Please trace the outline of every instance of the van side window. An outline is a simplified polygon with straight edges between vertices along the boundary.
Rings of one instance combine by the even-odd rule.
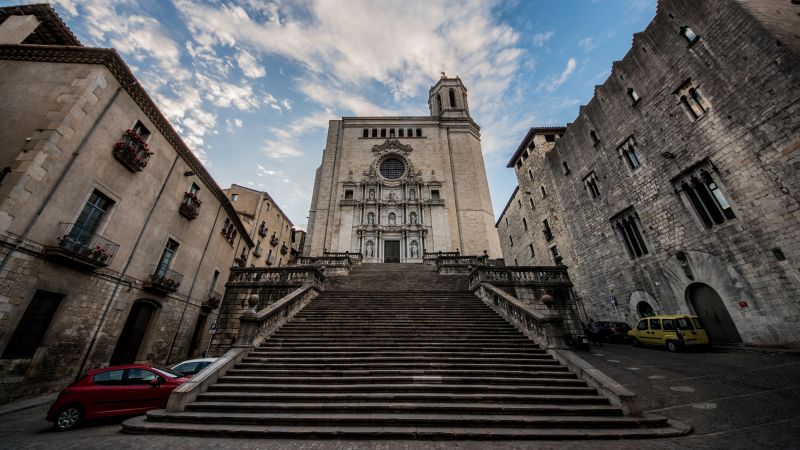
[[[673,331],[675,330],[674,321],[671,319],[664,319],[663,322],[663,329],[666,331]]]
[[[649,321],[645,320],[641,320],[638,324],[637,329],[643,331],[648,329],[647,322]]]
[[[689,330],[693,329],[692,324],[689,319],[689,318],[684,317],[676,320],[676,324],[679,329],[685,330]]]
[[[649,319],[650,321],[650,328],[653,330],[661,330],[661,320],[659,319]]]

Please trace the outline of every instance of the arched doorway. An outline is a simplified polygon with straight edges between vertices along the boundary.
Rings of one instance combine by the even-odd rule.
[[[158,307],[154,303],[139,300],[133,305],[121,333],[110,361],[111,365],[134,363],[138,354],[141,344],[144,339],[149,323]]]
[[[656,314],[652,306],[646,301],[640,301],[637,305],[637,312],[640,318],[652,317],[656,315]]]
[[[712,343],[726,343],[741,342],[741,338],[737,329],[720,296],[714,289],[707,285],[702,283],[694,283],[687,288],[686,295],[687,300],[705,327],[710,339]]]

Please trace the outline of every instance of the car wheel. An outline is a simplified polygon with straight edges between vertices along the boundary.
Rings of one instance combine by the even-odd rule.
[[[56,416],[55,426],[58,430],[65,431],[73,429],[81,422],[83,413],[80,407],[76,405],[70,405],[61,409]]]
[[[632,343],[634,347],[641,347],[642,344],[641,343],[638,339],[634,338]]]
[[[675,352],[678,351],[679,348],[678,347],[674,341],[667,341],[666,345],[668,350],[671,352]]]

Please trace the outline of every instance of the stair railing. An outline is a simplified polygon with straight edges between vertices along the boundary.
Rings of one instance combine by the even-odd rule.
[[[260,345],[263,341],[276,331],[322,292],[320,287],[313,283],[307,283],[276,302],[259,311],[255,310],[259,302],[259,296],[253,293],[248,300],[250,309],[240,319],[239,331],[236,342],[230,349],[215,361],[172,392],[167,403],[166,410],[174,412],[185,410],[187,404],[192,402],[238,363],[253,349]]]

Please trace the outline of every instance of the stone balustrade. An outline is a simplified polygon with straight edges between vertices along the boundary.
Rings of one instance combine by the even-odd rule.
[[[487,283],[482,283],[472,291],[477,295],[488,305],[545,349],[561,349],[566,347],[562,331],[562,325],[563,319],[558,312],[550,311],[537,311],[506,292]]]
[[[281,267],[272,268],[270,267],[248,268],[243,268],[235,267],[231,268],[231,272],[229,280],[226,286],[234,287],[243,285],[286,284],[297,284],[312,283],[322,285],[325,279],[324,274],[315,265],[307,265],[303,266]]]
[[[324,267],[324,274],[327,276],[337,276],[349,274],[353,263],[349,256],[327,256],[316,257],[300,257],[296,260],[299,267],[317,267],[321,272]]]
[[[566,266],[538,266],[516,267],[493,266],[491,267],[477,267],[470,273],[469,284],[470,289],[474,288],[479,284],[485,282],[496,284],[528,284],[535,283],[539,286],[573,286],[568,275]]]
[[[488,265],[488,256],[454,255],[456,256],[443,256],[437,257],[435,263],[439,274],[447,275],[454,274],[469,274],[474,267]]]

